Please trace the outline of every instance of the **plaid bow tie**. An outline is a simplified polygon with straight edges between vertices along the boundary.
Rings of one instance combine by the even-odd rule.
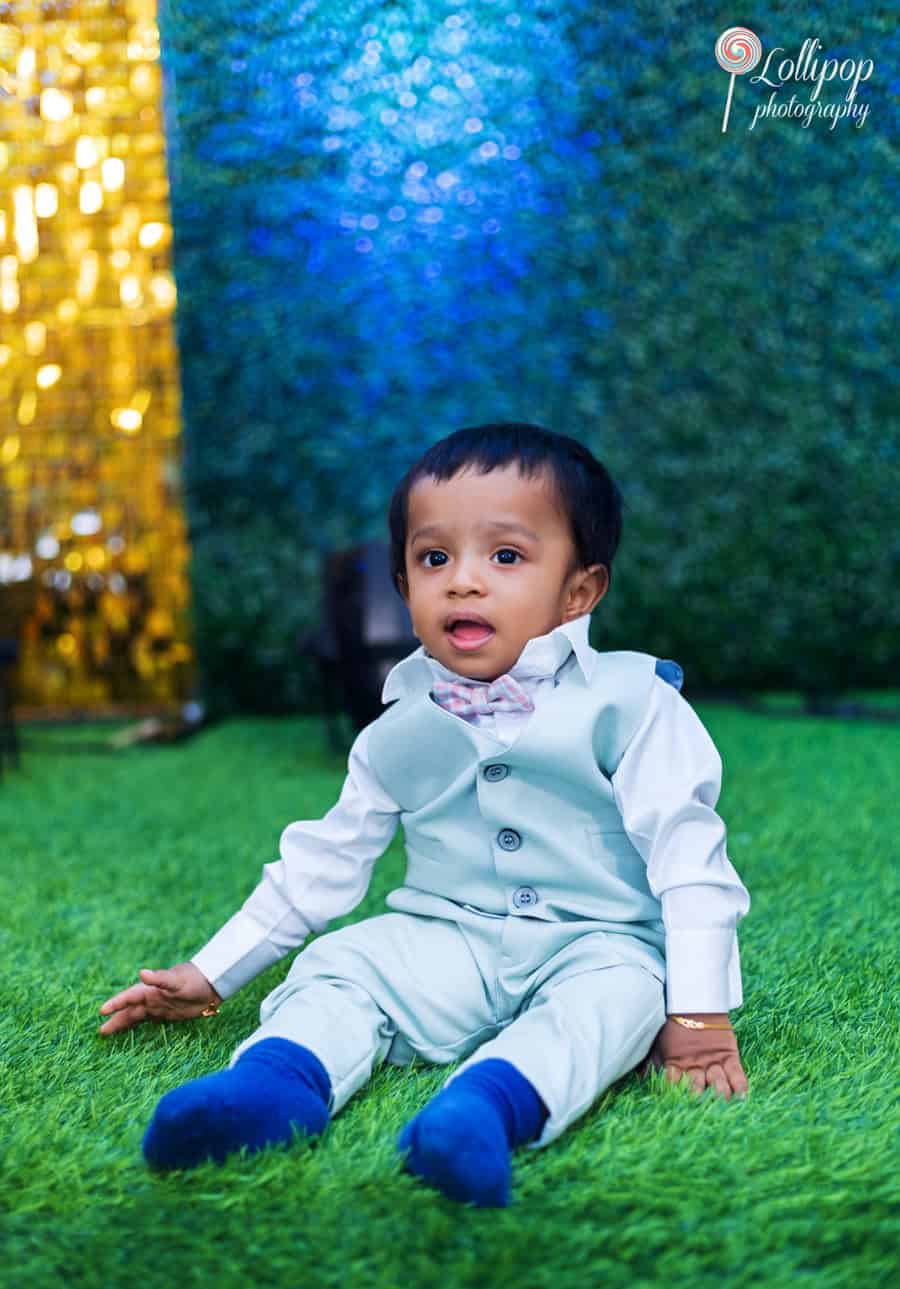
[[[510,674],[504,674],[492,682],[448,682],[436,679],[432,691],[435,700],[443,707],[458,715],[464,716],[470,714],[489,715],[499,710],[508,711],[520,710],[528,712],[534,711],[534,705],[521,685]]]

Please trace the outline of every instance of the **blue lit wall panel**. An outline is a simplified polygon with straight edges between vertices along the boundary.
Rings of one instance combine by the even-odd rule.
[[[183,371],[187,494],[191,520],[198,641],[209,691],[229,704],[303,706],[293,636],[317,620],[319,552],[386,534],[385,508],[396,478],[427,444],[461,425],[501,418],[535,420],[583,439],[611,467],[627,498],[615,590],[595,618],[602,647],[635,647],[687,660],[693,683],[837,686],[879,680],[896,644],[896,543],[884,542],[881,521],[897,483],[897,410],[891,375],[897,299],[890,217],[896,206],[895,26],[855,3],[813,12],[790,4],[762,4],[751,18],[764,49],[799,50],[813,25],[835,58],[873,58],[877,72],[861,90],[871,110],[865,123],[771,119],[747,128],[767,89],[737,77],[727,134],[720,129],[729,78],[713,57],[722,17],[715,7],[675,4],[533,6],[499,2],[466,4],[268,3],[237,11],[225,3],[168,3],[161,12]]]

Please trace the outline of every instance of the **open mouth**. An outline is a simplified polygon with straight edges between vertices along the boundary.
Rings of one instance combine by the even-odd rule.
[[[484,623],[459,619],[448,629],[447,633],[453,643],[458,647],[464,649],[476,648],[485,643],[495,634],[495,630]]]

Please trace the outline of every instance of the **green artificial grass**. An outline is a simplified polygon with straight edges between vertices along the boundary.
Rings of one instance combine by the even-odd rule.
[[[725,763],[720,810],[729,826],[729,855],[751,892],[752,907],[740,930],[745,1002],[732,1016],[751,1090],[745,1102],[630,1075],[615,1085],[555,1143],[515,1155],[513,1204],[502,1210],[459,1206],[402,1171],[393,1144],[401,1125],[441,1086],[451,1067],[382,1065],[319,1139],[182,1173],[154,1176],[142,1162],[140,1139],[160,1095],[185,1080],[222,1067],[257,1020],[259,1002],[289,970],[291,954],[228,1000],[218,1017],[181,1024],[144,1025],[109,1040],[98,1036],[100,1002],[135,981],[138,968],[168,966],[193,954],[249,895],[290,820],[320,817],[336,800],[345,770],[315,719],[242,719],[216,726],[184,744],[105,754],[98,748],[112,727],[25,727],[23,766],[0,780],[2,967],[0,1023],[0,1283],[19,1286],[332,1286],[488,1286],[580,1289],[584,1286],[880,1286],[896,1275],[900,1227],[897,974],[898,849],[896,804],[900,726],[829,719],[768,717],[725,706],[696,706]],[[328,929],[383,911],[383,894],[403,879],[400,829],[361,905]]]

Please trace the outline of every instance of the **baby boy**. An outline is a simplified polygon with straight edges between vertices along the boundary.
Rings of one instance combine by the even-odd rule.
[[[547,1146],[628,1071],[665,1067],[669,1078],[743,1097],[748,1087],[728,1013],[743,1003],[736,926],[749,908],[749,896],[726,854],[724,822],[716,812],[722,763],[703,724],[680,694],[681,668],[639,651],[597,651],[588,642],[590,615],[607,591],[621,531],[622,495],[604,466],[580,442],[537,426],[507,423],[460,429],[431,447],[396,487],[389,510],[392,572],[421,646],[390,670],[381,693],[387,709],[355,737],[340,798],[321,820],[294,822],[281,833],[280,854],[242,907],[188,963],[140,973],[140,981],[103,1003],[101,1034],[111,1035],[146,1020],[185,1020],[205,1015],[271,964],[315,935],[261,1006],[260,1026],[237,1047],[227,1068],[187,1082],[162,1096],[144,1137],[144,1156],[156,1169],[180,1168],[321,1133],[381,1062],[459,1063],[434,1098],[403,1127],[397,1142],[406,1169],[455,1200],[485,1206],[509,1204],[514,1148]],[[326,933],[327,923],[357,907],[399,823],[403,825],[407,864],[404,883],[386,896],[387,912]]]

